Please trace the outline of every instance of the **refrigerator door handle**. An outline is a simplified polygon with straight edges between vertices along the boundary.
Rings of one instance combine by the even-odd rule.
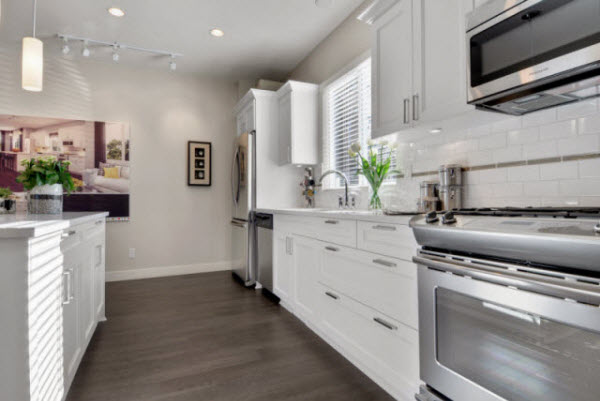
[[[237,206],[239,197],[239,182],[240,178],[239,159],[239,147],[236,147],[236,151],[234,155],[232,166],[231,181],[231,186],[233,201],[235,206]],[[235,184],[236,166],[237,168],[237,177],[238,181],[237,186],[237,190]]]

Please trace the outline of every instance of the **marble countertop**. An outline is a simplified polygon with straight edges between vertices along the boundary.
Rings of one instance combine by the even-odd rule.
[[[39,215],[19,213],[15,214],[6,214],[0,215],[0,238],[16,238],[37,237],[57,231],[63,230],[69,227],[108,216],[108,212],[66,212],[60,215]]]
[[[255,211],[261,213],[288,215],[304,216],[354,220],[377,222],[396,224],[408,224],[412,217],[418,214],[417,212],[408,212],[402,215],[386,215],[381,211],[375,211],[351,209],[337,209],[301,208],[278,209],[260,208]]]

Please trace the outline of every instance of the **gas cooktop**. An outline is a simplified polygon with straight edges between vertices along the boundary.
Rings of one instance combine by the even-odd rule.
[[[587,218],[600,218],[600,207],[526,207],[522,208],[516,207],[507,207],[505,208],[475,208],[455,209],[451,211],[456,215],[469,216],[488,216],[511,217],[551,217],[576,218],[580,217]]]

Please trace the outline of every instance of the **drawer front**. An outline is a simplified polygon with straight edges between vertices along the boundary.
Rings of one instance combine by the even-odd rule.
[[[395,319],[408,326],[417,329],[418,323],[417,267],[414,263],[348,248],[324,244],[324,252],[319,274],[319,281],[325,285]]]
[[[63,230],[61,242],[61,250],[64,254],[74,248],[82,242],[82,232],[81,227],[77,226],[73,227],[68,227],[67,229]]]
[[[416,252],[417,246],[412,230],[409,226],[405,225],[359,221],[357,228],[357,247],[360,249],[409,261],[411,261]]]
[[[352,220],[331,218],[295,216],[285,215],[276,215],[274,224],[277,230],[341,245],[352,247],[356,247],[356,221]]]
[[[348,352],[394,386],[400,394],[411,397],[417,390],[419,381],[418,338],[418,332],[351,299],[325,286],[320,286],[320,298],[322,317],[321,324],[325,332],[337,343]]]

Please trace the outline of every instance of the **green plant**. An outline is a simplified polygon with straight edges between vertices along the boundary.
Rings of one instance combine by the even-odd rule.
[[[114,160],[121,160],[122,158],[122,142],[118,140],[114,139],[113,139],[106,145],[107,147],[107,159]]]
[[[22,184],[26,190],[30,190],[38,186],[47,185],[61,184],[69,195],[74,188],[74,182],[68,170],[69,161],[59,161],[52,157],[41,157],[22,161],[21,164],[25,169],[16,179],[17,182]]]
[[[13,192],[9,189],[11,188],[5,187],[0,187],[0,198],[7,198],[13,194]]]
[[[361,154],[361,146],[357,143],[352,144],[348,152],[351,157],[358,157],[358,161],[359,167],[356,173],[364,176],[368,182],[372,191],[369,206],[372,209],[382,209],[381,200],[379,196],[379,189],[389,174],[396,175],[401,174],[401,170],[390,170],[393,154],[395,151],[395,144],[388,145],[388,141],[381,141],[377,143],[369,139],[366,157]]]

